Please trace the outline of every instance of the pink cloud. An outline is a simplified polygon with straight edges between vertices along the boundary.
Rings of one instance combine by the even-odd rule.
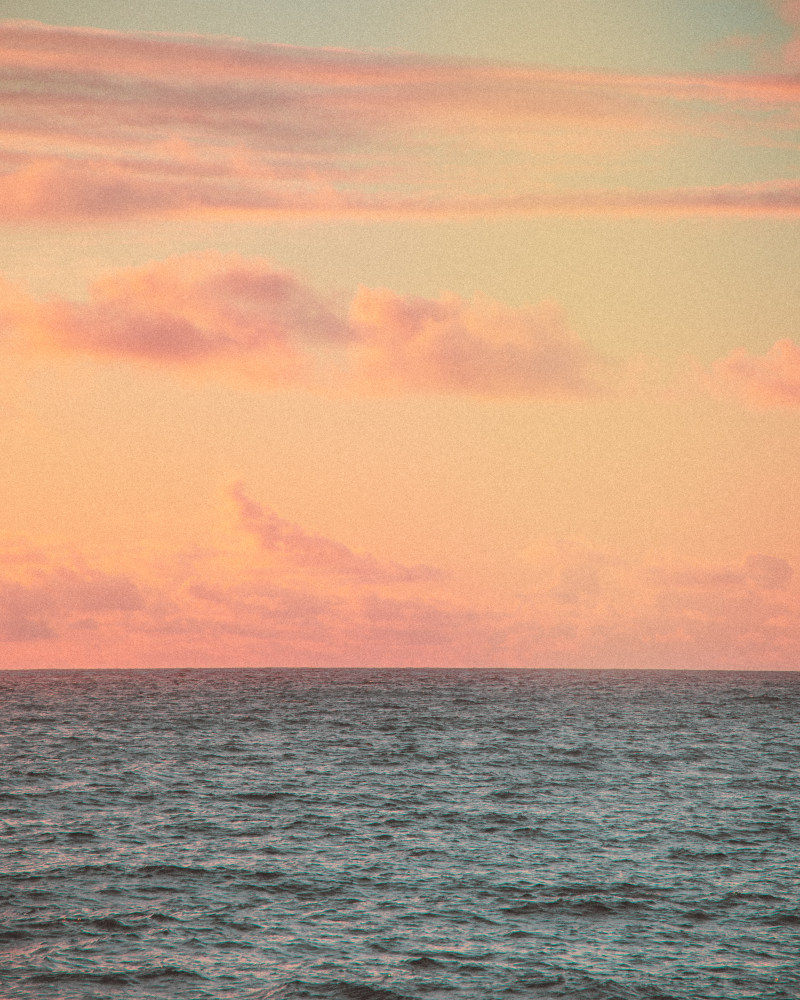
[[[24,291],[13,284],[0,273],[0,343],[19,334],[26,324],[32,303],[31,299]]]
[[[664,576],[664,581],[669,587],[684,591],[726,591],[743,587],[747,579],[746,575],[740,568],[698,568],[693,568],[673,570]]]
[[[649,606],[623,627],[644,655],[654,659],[654,665],[669,665],[669,657],[678,665],[680,655],[690,665],[747,669],[792,666],[800,650],[800,620],[796,599],[788,590],[793,574],[792,566],[782,558],[754,553],[738,564],[719,565],[698,564],[658,569],[652,572]]]
[[[517,311],[484,297],[466,301],[450,294],[437,299],[403,297],[389,290],[361,288],[353,299],[350,312],[351,324],[359,332],[363,351],[362,369],[370,386],[385,387],[390,391],[417,390],[497,396],[520,396],[587,397],[599,391],[598,375],[603,366],[598,356],[568,331],[562,312],[554,303]]]
[[[774,31],[768,35],[746,35],[730,36],[722,40],[718,48],[737,48],[751,53],[757,65],[778,69],[787,74],[793,74],[800,66],[800,2],[796,0],[755,0],[761,5],[767,7],[781,24],[781,39],[776,42]],[[787,75],[783,79],[796,81],[797,78]]]
[[[784,45],[782,49],[782,59],[784,67],[787,71],[796,71],[800,66],[800,0],[778,0],[775,4],[778,15],[791,30],[792,36]]]
[[[289,588],[250,581],[232,588],[193,582],[187,590],[188,595],[237,616],[255,615],[263,622],[305,624],[334,612],[342,605],[339,599]]]
[[[208,372],[238,373],[263,386],[299,386],[320,391],[383,393],[417,392],[470,394],[486,397],[572,399],[589,398],[604,391],[612,368],[569,330],[561,309],[552,303],[517,310],[482,296],[468,301],[446,293],[438,299],[405,297],[386,289],[359,288],[347,313],[332,299],[313,290],[292,272],[278,270],[264,260],[207,253],[173,258],[110,274],[92,284],[87,301],[53,299],[39,303],[17,291],[7,322],[29,346]]]
[[[109,275],[93,284],[86,303],[57,299],[28,305],[26,322],[32,337],[61,349],[110,358],[118,357],[171,365],[231,365],[268,384],[300,381],[313,365],[312,348],[321,345],[342,345],[351,335],[346,323],[336,315],[333,307],[289,272],[277,270],[265,261],[208,253],[173,258]]]
[[[755,183],[654,190],[588,190],[565,193],[524,194],[504,199],[484,199],[484,213],[501,215],[596,214],[631,216],[681,215],[790,216],[800,214],[800,181],[791,179]],[[463,215],[476,214],[480,211],[480,201],[476,200],[461,202]],[[459,203],[454,201],[449,211],[459,214]]]
[[[550,592],[552,597],[560,604],[582,609],[596,608],[608,589],[607,575],[614,561],[608,554],[574,544],[563,543],[558,546],[560,559],[557,585]]]
[[[255,537],[264,551],[278,555],[287,561],[290,566],[323,574],[329,574],[371,584],[404,583],[435,580],[442,574],[434,568],[426,565],[406,566],[393,562],[383,562],[368,554],[358,554],[340,542],[306,532],[301,527],[281,518],[272,511],[248,498],[241,484],[237,484],[232,492],[243,527]]]
[[[472,193],[456,197],[445,191],[430,193],[368,193],[369,185],[337,188],[327,181],[287,184],[273,178],[232,177],[232,182],[208,177],[203,169],[200,176],[143,176],[141,170],[87,158],[79,164],[51,159],[35,161],[16,171],[0,175],[0,221],[15,223],[40,220],[64,223],[166,216],[278,218],[307,216],[440,219],[449,218],[568,215],[655,216],[710,215],[772,217],[792,217],[800,214],[800,182],[794,179],[698,187],[652,189],[600,188],[568,191],[540,190],[511,194]]]
[[[15,222],[36,219],[64,222],[158,216],[388,215],[527,214],[574,212],[671,214],[715,211],[780,215],[798,211],[791,181],[690,190],[625,191],[601,182],[603,165],[627,156],[632,147],[659,149],[688,135],[715,135],[752,144],[790,141],[798,124],[799,81],[788,76],[676,77],[571,72],[419,57],[290,47],[193,36],[143,35],[7,21],[0,25],[0,65],[16,84],[5,93],[0,114],[0,218]],[[549,150],[563,159],[578,136],[577,168],[592,162],[596,182],[585,191],[557,190],[541,155]],[[542,179],[529,183],[532,150]]]
[[[252,384],[268,387],[298,386],[310,391],[374,395],[408,393],[460,394],[488,398],[575,400],[607,395],[623,385],[622,370],[570,331],[560,307],[551,302],[517,309],[480,295],[467,300],[446,292],[438,298],[405,296],[388,289],[361,287],[347,307],[343,299],[316,291],[294,273],[278,269],[265,260],[210,252],[170,258],[109,274],[91,284],[87,300],[50,299],[39,302],[0,278],[0,335],[26,349],[51,350],[158,365],[166,369],[245,377]],[[726,390],[757,406],[800,406],[800,348],[785,338],[760,357],[739,349],[714,364],[709,388]]]
[[[62,632],[95,624],[95,618],[106,619],[141,611],[144,607],[143,593],[137,584],[126,575],[105,573],[87,569],[79,570],[21,560],[31,568],[22,579],[0,577],[0,641],[22,641],[54,639]],[[18,560],[13,560],[9,567],[18,569]]]
[[[792,340],[784,339],[776,342],[763,356],[753,356],[742,347],[716,363],[713,372],[716,383],[723,388],[736,394],[755,405],[796,407],[800,405],[800,348]]]
[[[751,554],[742,563],[735,565],[692,565],[675,568],[660,568],[654,571],[654,578],[660,586],[668,590],[691,591],[703,591],[729,595],[734,590],[753,589],[770,590],[785,589],[793,577],[793,568],[787,561],[781,558],[764,554]]]
[[[781,558],[762,554],[751,554],[744,563],[744,570],[749,579],[769,590],[784,589],[788,587],[793,576],[793,567],[785,560]]]
[[[583,607],[571,630],[563,630],[565,654],[578,662],[617,667],[691,668],[698,669],[794,669],[800,652],[800,614],[795,596],[787,591],[792,571],[788,563],[775,557],[752,556],[739,565],[721,566],[699,564],[656,571],[640,565],[638,579],[610,581],[611,600],[594,610]]]
[[[532,657],[537,647],[544,661],[556,667],[567,663],[613,667],[707,668],[751,669],[768,668],[793,669],[800,654],[800,611],[796,591],[791,588],[793,569],[785,559],[757,553],[735,563],[678,562],[659,566],[619,559],[610,554],[561,546],[561,576],[558,587],[541,593],[538,611],[534,603],[526,626],[523,616],[517,615],[512,628],[520,651],[527,645]],[[562,593],[564,582],[574,584],[565,601]],[[542,603],[541,598],[549,599],[549,614]],[[602,576],[592,572],[602,566]]]
[[[21,545],[6,545],[0,555],[0,629],[4,666],[150,665],[351,666],[367,663],[384,666],[541,666],[794,668],[800,651],[800,612],[790,564],[780,557],[756,554],[734,564],[678,563],[655,570],[575,545],[558,546],[561,572],[556,590],[533,589],[526,600],[497,600],[491,593],[460,600],[458,579],[431,580],[411,567],[368,557],[278,518],[239,489],[237,500],[242,525],[257,539],[259,546],[189,562],[177,555],[177,565],[144,582],[126,574],[104,572],[73,559],[57,560]]]

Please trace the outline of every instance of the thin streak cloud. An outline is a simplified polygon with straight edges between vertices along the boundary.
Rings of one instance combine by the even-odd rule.
[[[664,153],[698,137],[749,148],[792,144],[800,121],[800,81],[791,76],[652,76],[557,70],[374,53],[289,47],[224,39],[47,27],[30,21],[0,24],[0,220],[75,223],[133,218],[237,216],[259,218],[289,215],[418,217],[592,213],[795,215],[798,207],[797,181],[772,175],[675,188]],[[566,155],[577,139],[581,148],[572,165],[592,168],[585,187],[563,189],[547,158]],[[634,152],[653,159],[649,190],[628,189],[615,171]]]

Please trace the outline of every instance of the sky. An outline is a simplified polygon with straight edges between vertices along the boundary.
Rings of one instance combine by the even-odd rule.
[[[180,0],[131,4],[83,0],[0,0],[0,667],[506,667],[800,669],[800,551],[796,495],[800,472],[800,2],[796,0],[535,0],[404,0]]]

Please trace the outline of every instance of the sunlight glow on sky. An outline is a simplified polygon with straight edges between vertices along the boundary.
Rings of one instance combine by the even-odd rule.
[[[800,662],[800,549],[795,498],[800,462],[800,174],[800,9],[786,0],[598,4],[584,0],[521,2],[262,2],[139,4],[5,0],[0,33],[3,99],[0,103],[0,449],[0,666],[563,666],[797,669]]]

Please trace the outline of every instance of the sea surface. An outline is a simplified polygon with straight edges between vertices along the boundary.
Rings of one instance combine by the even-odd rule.
[[[0,998],[346,1000],[535,998],[728,1000],[800,997],[800,673],[718,673],[622,671],[394,671],[306,670],[0,672]]]

